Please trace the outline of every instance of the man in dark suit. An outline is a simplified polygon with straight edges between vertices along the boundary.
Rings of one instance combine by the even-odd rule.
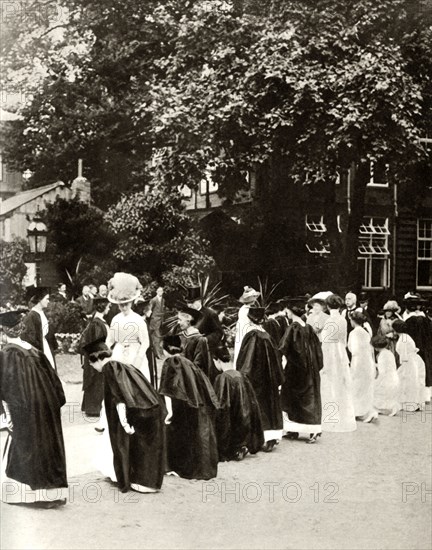
[[[165,302],[163,295],[164,290],[163,287],[158,287],[156,291],[156,296],[150,300],[151,314],[149,324],[150,337],[153,343],[156,355],[159,359],[163,359],[164,355],[162,343],[161,328],[164,318],[165,306]]]
[[[82,289],[82,295],[76,299],[76,303],[80,306],[83,318],[86,318],[88,321],[91,317],[93,312],[93,296],[90,291],[90,287],[86,285]]]
[[[210,308],[203,306],[202,301],[201,291],[200,287],[189,287],[187,290],[187,294],[186,301],[189,307],[193,308],[201,312],[202,318],[197,322],[196,327],[207,340],[210,353],[213,359],[218,356],[217,351],[218,347],[221,343],[224,336],[224,333],[222,325],[216,312]],[[212,381],[219,372],[212,361],[209,378]]]

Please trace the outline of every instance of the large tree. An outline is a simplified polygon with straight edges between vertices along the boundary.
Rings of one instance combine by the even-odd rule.
[[[286,225],[285,206],[298,202],[302,185],[307,179],[322,198],[330,217],[329,236],[341,267],[339,276],[350,286],[356,283],[357,236],[364,209],[364,199],[370,158],[390,164],[390,177],[410,184],[414,167],[427,158],[418,140],[430,130],[432,70],[430,10],[427,3],[408,0],[320,0],[204,1],[172,0],[91,2],[87,0],[68,0],[63,41],[44,48],[49,53],[41,57],[49,75],[22,113],[24,118],[19,128],[9,135],[8,156],[22,166],[33,161],[35,184],[55,171],[70,170],[71,160],[83,156],[90,178],[95,180],[99,204],[114,201],[118,192],[136,189],[152,181],[149,161],[156,150],[165,185],[174,189],[181,185],[196,186],[208,168],[229,202],[246,183],[243,172],[253,167],[258,175],[260,223],[260,267],[267,270],[286,257],[289,239],[281,247],[272,237]],[[350,167],[353,180],[353,209],[342,235],[336,230],[335,183],[337,171],[344,173]],[[297,209],[299,224],[303,212]],[[66,47],[69,39],[75,48]]]

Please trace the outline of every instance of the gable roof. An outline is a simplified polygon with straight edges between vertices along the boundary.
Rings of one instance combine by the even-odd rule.
[[[0,108],[0,121],[8,122],[10,121],[21,120],[22,116],[16,113],[4,110],[5,109]]]
[[[45,194],[59,187],[66,187],[64,183],[60,181],[40,187],[21,192],[1,202],[0,207],[0,216],[4,216],[6,215],[27,203],[32,201]]]

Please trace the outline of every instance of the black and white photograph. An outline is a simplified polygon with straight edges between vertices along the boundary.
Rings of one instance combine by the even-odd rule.
[[[187,550],[432,550],[432,0],[0,0],[0,548],[7,550]]]

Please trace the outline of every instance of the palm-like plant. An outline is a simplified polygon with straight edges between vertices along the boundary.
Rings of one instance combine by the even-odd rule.
[[[277,288],[281,285],[283,281],[280,281],[270,286],[267,276],[263,281],[258,275],[258,286],[260,294],[257,301],[261,307],[267,308],[270,303],[276,299],[275,295]]]

